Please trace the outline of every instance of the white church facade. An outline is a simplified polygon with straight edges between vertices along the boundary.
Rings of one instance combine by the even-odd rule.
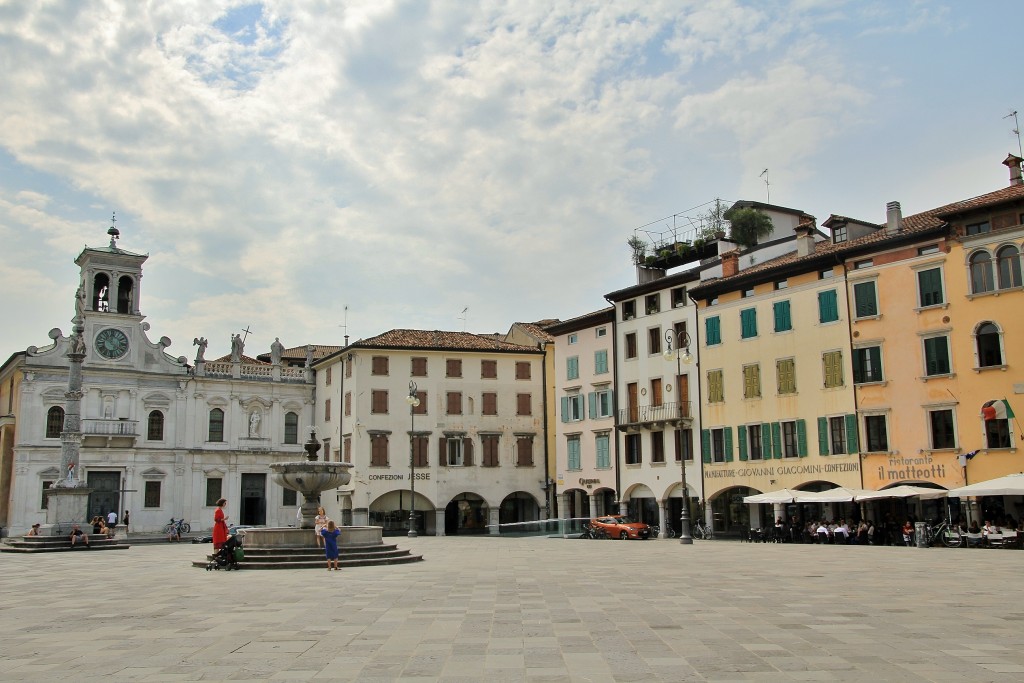
[[[150,326],[141,311],[142,271],[147,256],[118,248],[116,230],[112,229],[109,247],[84,249],[76,260],[81,275],[76,303],[84,320],[86,352],[82,380],[80,464],[76,472],[61,472],[61,435],[68,382],[70,337],[58,329],[51,330],[49,344],[13,354],[0,368],[0,524],[13,535],[23,533],[35,522],[47,523],[47,488],[60,477],[79,477],[90,490],[88,516],[116,511],[120,520],[128,509],[132,532],[160,530],[170,518],[184,518],[195,530],[211,528],[215,500],[226,497],[231,522],[287,526],[295,523],[296,499],[270,479],[269,463],[302,458],[307,425],[313,424],[313,369],[283,364],[278,349],[269,363],[244,356],[243,339],[233,339],[232,356],[212,362],[204,358],[206,339],[193,340],[199,351],[194,361],[167,353],[171,339],[150,340]]]

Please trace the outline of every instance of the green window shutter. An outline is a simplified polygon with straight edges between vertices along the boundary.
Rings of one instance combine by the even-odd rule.
[[[808,457],[806,425],[805,420],[799,418],[796,422],[798,446],[798,453],[799,457]]]
[[[710,430],[704,428],[701,432],[701,445],[702,459],[704,463],[711,463],[712,461],[710,438]]]
[[[574,438],[567,441],[568,450],[567,465],[569,469],[580,469],[581,465],[580,460],[580,440]]]
[[[829,454],[829,445],[828,422],[827,418],[823,417],[818,417],[817,419],[819,448],[819,455],[825,456]]]
[[[569,397],[564,396],[560,398],[561,412],[561,421],[564,423],[569,421],[568,417],[569,409]]]
[[[920,304],[922,307],[941,304],[943,303],[941,276],[941,272],[938,268],[929,270],[918,272],[920,299]]]
[[[589,418],[594,419],[598,416],[597,392],[589,392],[588,395]]]
[[[791,330],[792,326],[790,311],[790,302],[787,300],[773,303],[774,321],[774,332],[780,332]]]
[[[575,379],[579,377],[579,372],[578,368],[579,362],[578,356],[575,356],[567,358],[567,379]]]
[[[878,314],[875,281],[857,283],[854,287],[855,307],[855,315],[859,318],[874,316]]]
[[[781,427],[779,422],[771,422],[772,446],[772,453],[775,459],[780,459],[783,457],[781,436]]]
[[[595,374],[603,374],[608,372],[607,350],[600,350],[595,352]]]
[[[748,338],[756,337],[757,335],[756,309],[750,308],[752,309],[745,309],[740,312],[741,322],[741,337],[745,339]]]
[[[761,428],[762,452],[762,458],[769,461],[772,457],[772,444],[771,427],[770,423],[762,423]]]
[[[940,337],[936,337],[925,340],[926,364],[926,370],[928,375],[946,374],[950,373],[948,346],[948,338],[944,336]]]
[[[725,427],[723,430],[723,443],[725,459],[726,462],[733,462],[733,442],[732,427]]]
[[[845,420],[847,443],[847,453],[853,454],[859,452],[858,425],[856,414],[845,414]]]
[[[737,429],[738,451],[738,456],[740,461],[747,461],[748,459],[747,437],[746,428],[745,426],[739,426]]]
[[[837,296],[835,290],[829,290],[818,293],[819,313],[819,323],[832,322],[838,320],[838,315]]]
[[[706,345],[715,345],[721,343],[720,323],[720,319],[717,315],[706,319],[705,323],[706,331],[705,337],[706,341]]]

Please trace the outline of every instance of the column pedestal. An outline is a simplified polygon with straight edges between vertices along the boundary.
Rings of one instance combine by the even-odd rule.
[[[90,488],[80,487],[72,488],[52,488],[47,490],[47,512],[46,519],[48,525],[58,525],[62,534],[70,534],[70,525],[76,523],[83,525],[87,524],[89,495],[93,492]],[[91,526],[87,532],[91,532]],[[68,527],[65,532],[64,527]]]

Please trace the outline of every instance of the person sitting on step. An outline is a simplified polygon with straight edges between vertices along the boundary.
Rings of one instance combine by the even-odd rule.
[[[74,524],[73,529],[70,536],[71,545],[73,549],[79,542],[83,543],[85,547],[89,547],[89,536],[81,530],[79,524]]]

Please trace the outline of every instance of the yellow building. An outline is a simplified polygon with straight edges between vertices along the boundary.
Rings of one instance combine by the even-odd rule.
[[[9,527],[11,487],[14,475],[14,446],[16,442],[17,412],[20,401],[19,394],[21,386],[22,374],[19,364],[14,362],[18,355],[16,354],[0,368],[0,527]]]
[[[702,387],[701,438],[706,516],[713,521],[716,532],[741,533],[796,512],[783,507],[745,506],[743,496],[785,488],[811,490],[860,486],[859,445],[849,352],[849,325],[843,272],[829,243],[815,243],[814,219],[808,215],[797,228],[797,251],[739,272],[735,253],[723,257],[723,276],[689,290],[699,309],[699,364]]]

